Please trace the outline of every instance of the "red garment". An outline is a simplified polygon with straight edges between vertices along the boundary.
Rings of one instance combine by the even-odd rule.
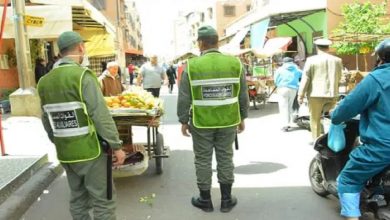
[[[181,79],[182,73],[186,67],[186,64],[182,64],[178,66],[177,73],[177,83],[179,86]]]
[[[134,74],[135,68],[136,67],[132,64],[129,64],[127,68],[128,68],[129,74]]]

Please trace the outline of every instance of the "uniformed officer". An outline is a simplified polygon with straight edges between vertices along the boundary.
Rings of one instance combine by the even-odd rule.
[[[192,198],[192,205],[207,212],[213,211],[213,206],[210,193],[212,172],[212,157],[214,148],[216,153],[218,180],[220,184],[221,196],[221,212],[229,212],[237,203],[237,199],[231,195],[231,190],[234,179],[233,168],[234,170],[232,145],[235,139],[237,132],[242,132],[245,127],[244,120],[247,116],[249,102],[246,83],[243,68],[239,59],[235,57],[222,54],[218,51],[218,36],[216,30],[210,26],[204,26],[198,29],[198,45],[201,52],[201,56],[188,60],[187,68],[183,73],[179,90],[178,104],[177,109],[179,120],[182,124],[182,132],[184,136],[189,136],[188,130],[192,135],[197,180],[197,184],[200,191],[200,195]]]
[[[98,137],[108,142],[117,159],[116,165],[122,164],[125,158],[125,154],[121,149],[121,144],[115,124],[107,108],[95,74],[89,69],[80,65],[85,57],[85,49],[82,38],[78,33],[69,31],[61,34],[58,40],[58,45],[62,58],[48,74],[41,78],[38,85],[38,90],[43,111],[42,122],[51,141],[55,144],[58,158],[66,172],[69,186],[71,190],[70,211],[73,219],[90,219],[89,210],[93,208],[94,219],[107,220],[115,219],[116,197],[114,192],[112,201],[107,199],[107,155],[102,152]]]
[[[338,99],[339,85],[343,67],[341,59],[329,53],[329,48],[332,43],[330,40],[324,39],[317,39],[315,42],[317,50],[317,54],[308,58],[305,64],[302,74],[302,81],[301,81],[298,93],[298,102],[302,105],[304,96],[307,95],[310,114],[310,125],[313,141],[321,135],[321,117],[322,113],[327,112],[334,107]]]

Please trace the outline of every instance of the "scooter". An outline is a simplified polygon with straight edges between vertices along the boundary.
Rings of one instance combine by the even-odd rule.
[[[297,115],[293,117],[293,122],[297,124],[298,126],[299,127],[310,131],[310,115],[308,107],[308,103],[306,102],[301,105],[299,105],[297,99],[294,100],[293,108],[294,112],[297,112]]]
[[[318,153],[311,162],[309,168],[309,175],[311,186],[314,192],[320,196],[325,197],[330,194],[334,196],[338,197],[336,182],[336,179],[348,160],[350,152],[359,145],[359,119],[353,119],[346,122],[346,127],[344,131],[346,139],[346,145],[344,149],[337,153],[333,152],[327,145],[328,134],[324,134],[317,139],[314,145],[314,148]],[[368,181],[361,194],[360,208],[362,213],[370,212],[375,215],[376,219],[385,220],[390,220],[390,208],[389,204],[390,200],[390,167],[388,167]]]
[[[299,126],[298,127],[311,131],[310,124],[310,116],[308,104],[307,100],[301,105],[299,105],[295,98],[294,107],[294,111],[298,112],[297,116],[295,118],[294,116],[293,122],[297,124]],[[322,131],[324,131],[324,128],[323,121],[327,119],[328,115],[328,112],[324,112],[322,116],[321,117]],[[339,94],[338,102],[339,101],[340,101],[346,97],[346,94]]]

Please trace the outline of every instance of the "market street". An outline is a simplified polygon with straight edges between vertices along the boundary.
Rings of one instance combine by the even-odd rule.
[[[334,197],[324,198],[319,197],[311,190],[308,175],[308,166],[315,153],[309,144],[310,136],[309,131],[297,129],[287,133],[281,132],[278,123],[278,108],[276,102],[261,106],[259,110],[250,109],[250,116],[246,121],[246,129],[244,133],[239,135],[240,149],[235,152],[235,181],[233,192],[238,197],[238,205],[229,213],[224,214],[219,212],[220,196],[216,175],[214,175],[212,193],[215,211],[211,213],[205,213],[193,207],[190,203],[190,198],[198,192],[196,187],[191,138],[183,137],[180,133],[180,127],[175,118],[177,92],[171,95],[165,91],[162,96],[165,101],[166,119],[167,123],[161,126],[161,131],[164,135],[165,143],[171,150],[169,158],[164,160],[164,172],[161,176],[154,174],[154,161],[149,161],[149,168],[143,175],[115,180],[118,197],[118,203],[117,212],[119,220],[131,220],[154,219],[158,220],[199,219],[252,220],[258,219],[271,220],[287,219],[316,220],[340,219],[338,202]],[[69,191],[65,175],[57,179],[30,209],[25,213],[24,220],[64,220],[71,219],[68,208]],[[136,129],[134,137],[136,141],[144,142],[144,129]],[[149,200],[151,205],[139,202],[140,197],[150,196],[155,193],[155,198]]]

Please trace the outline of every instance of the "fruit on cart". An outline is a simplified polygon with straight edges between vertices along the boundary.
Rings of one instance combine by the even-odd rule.
[[[108,107],[113,109],[122,108],[126,108],[141,109],[148,110],[152,109],[157,108],[161,111],[162,111],[162,103],[160,99],[156,98],[153,97],[151,93],[146,91],[139,87],[133,87],[129,90],[125,90],[122,94],[117,96],[105,97],[105,100]]]

